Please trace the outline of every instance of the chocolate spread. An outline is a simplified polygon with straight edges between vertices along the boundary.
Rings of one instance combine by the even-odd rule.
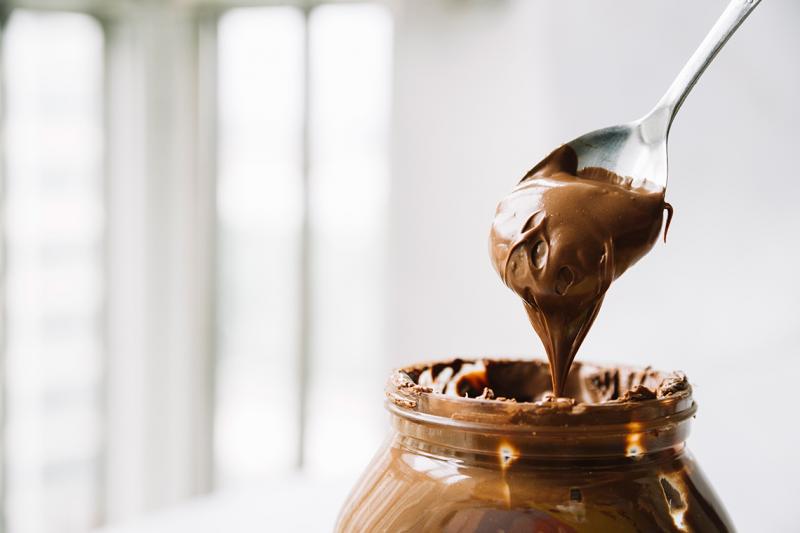
[[[575,363],[564,385],[564,393],[568,398],[553,398],[549,390],[551,383],[550,367],[541,360],[521,360],[492,358],[472,359],[455,358],[451,360],[411,366],[397,371],[392,382],[402,388],[414,387],[414,393],[510,402],[547,404],[556,401],[562,405],[547,405],[570,410],[574,407],[582,409],[592,405],[604,405],[607,412],[610,403],[626,403],[666,398],[692,389],[683,372],[663,373],[649,367],[639,368],[624,366],[603,366]]]
[[[622,177],[602,168],[578,168],[578,157],[570,146],[564,145],[553,152],[526,174],[512,192],[499,203],[490,236],[490,252],[494,266],[505,284],[521,297],[531,324],[543,342],[550,363],[553,392],[558,397],[562,396],[572,361],[595,318],[610,284],[651,249],[660,234],[664,209],[668,211],[667,228],[672,214],[671,206],[664,201],[664,191],[633,185],[631,179]]]

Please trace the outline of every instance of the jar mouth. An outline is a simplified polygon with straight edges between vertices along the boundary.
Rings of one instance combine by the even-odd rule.
[[[594,434],[624,433],[653,430],[682,422],[695,414],[696,405],[692,398],[692,388],[685,375],[679,372],[660,372],[649,367],[641,368],[627,366],[574,363],[566,385],[564,398],[554,398],[551,393],[549,365],[541,360],[525,360],[484,358],[470,359],[455,358],[450,360],[414,365],[396,370],[390,377],[386,389],[388,410],[401,417],[430,424],[483,432],[520,433],[542,432]]]

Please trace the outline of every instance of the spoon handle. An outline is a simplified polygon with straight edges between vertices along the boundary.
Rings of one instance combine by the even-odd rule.
[[[653,118],[661,122],[661,127],[665,127],[664,134],[668,133],[675,116],[689,93],[703,73],[729,39],[761,0],[732,0],[691,57],[679,73],[662,98],[649,114],[647,119]]]

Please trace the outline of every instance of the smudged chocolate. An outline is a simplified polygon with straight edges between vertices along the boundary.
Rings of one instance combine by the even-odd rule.
[[[602,366],[576,363],[564,386],[564,394],[570,398],[555,397],[550,390],[551,380],[550,367],[542,361],[534,360],[481,359],[468,360],[458,359],[402,369],[408,378],[404,385],[421,393],[437,394],[486,400],[525,402],[553,402],[569,400],[569,405],[636,402],[664,398],[690,389],[689,381],[682,372],[662,373],[649,367],[641,368],[622,366]]]
[[[671,219],[672,207],[664,202],[664,192],[632,186],[632,180],[601,168],[579,169],[577,157],[572,147],[565,145],[552,153],[525,175],[519,184],[498,206],[490,237],[490,252],[494,266],[505,284],[521,297],[531,324],[543,342],[552,370],[552,389],[556,396],[563,396],[570,367],[579,348],[597,315],[610,284],[650,250],[658,238],[665,208]]]

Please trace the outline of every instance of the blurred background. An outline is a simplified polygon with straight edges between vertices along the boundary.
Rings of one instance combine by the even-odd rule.
[[[451,355],[542,355],[543,351],[514,295],[501,285],[488,260],[487,237],[496,202],[549,150],[585,131],[639,117],[654,104],[728,2],[685,0],[396,0],[388,2],[318,2],[239,0],[22,0],[2,2],[2,130],[1,255],[2,529],[10,533],[68,533],[88,531],[329,531],[348,490],[389,429],[381,403],[384,378],[393,366]],[[795,378],[800,369],[800,173],[792,156],[800,141],[800,4],[794,0],[765,0],[688,97],[672,131],[668,200],[676,209],[669,239],[614,285],[578,359],[630,363],[687,371],[701,407],[689,443],[741,531],[800,531]]]

